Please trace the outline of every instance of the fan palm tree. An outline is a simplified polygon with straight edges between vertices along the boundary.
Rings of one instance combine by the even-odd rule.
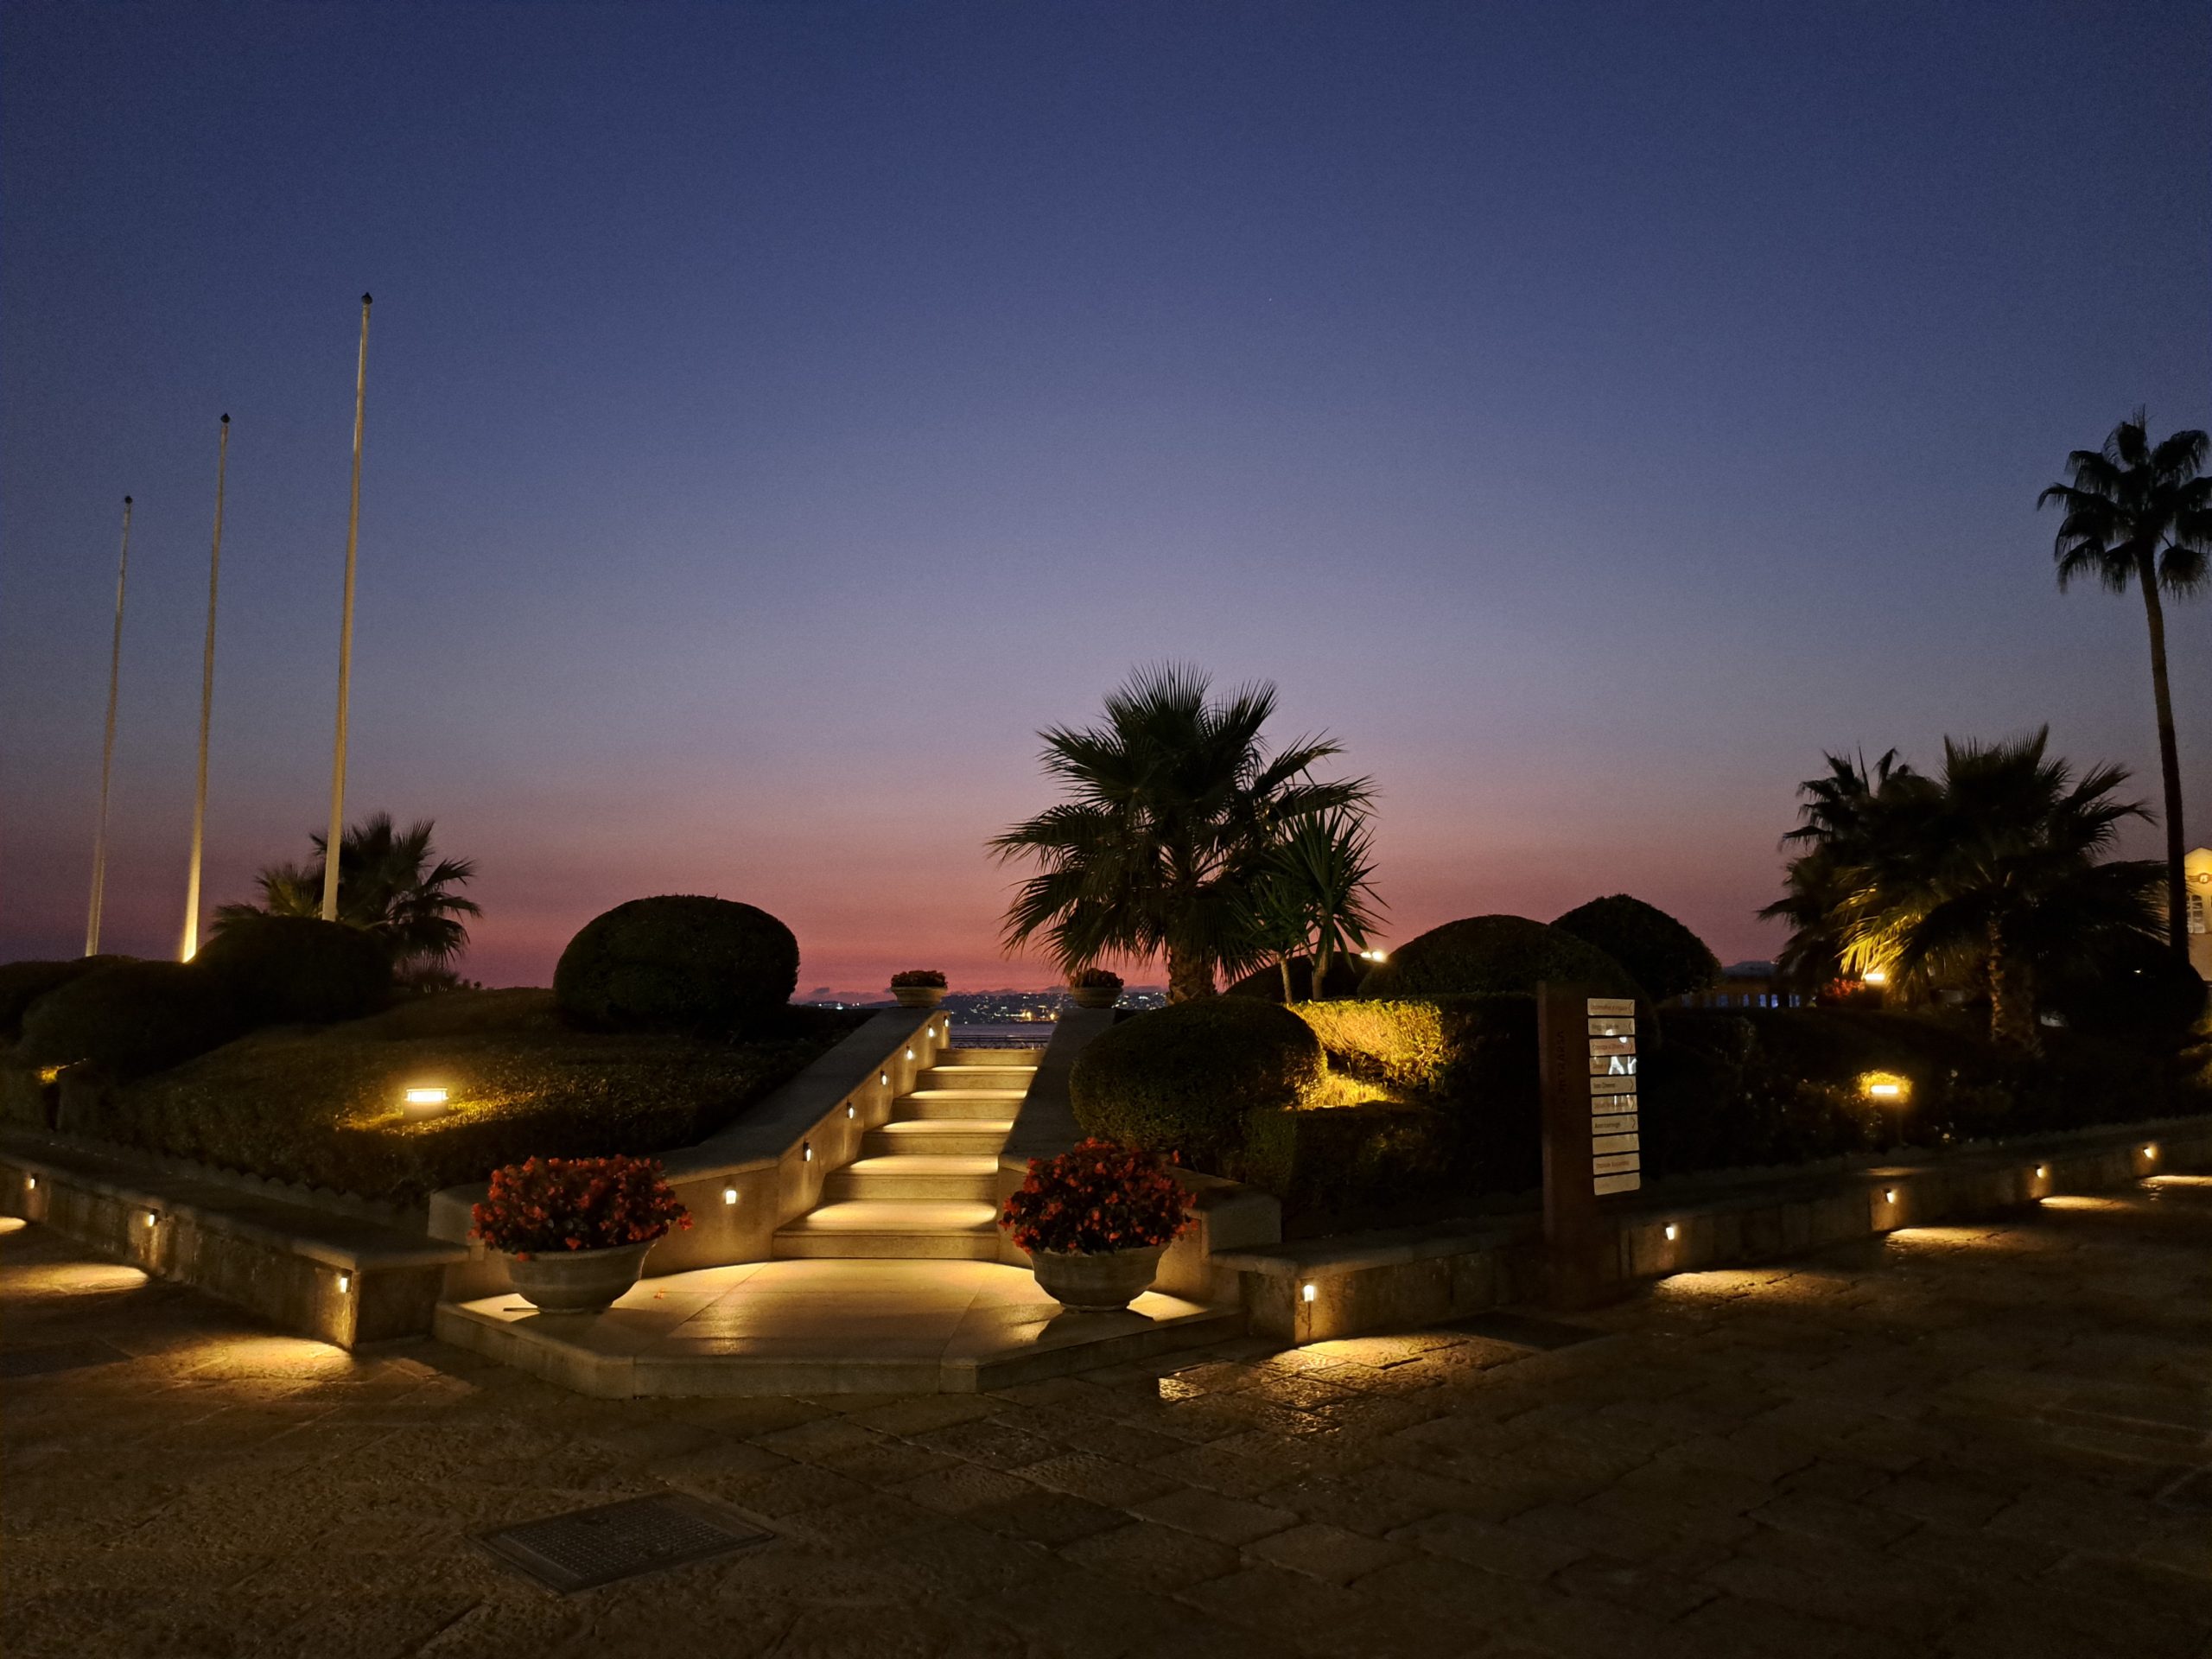
[[[446,970],[467,946],[469,934],[462,918],[481,916],[480,906],[453,890],[472,880],[476,868],[469,859],[437,859],[432,842],[434,822],[423,819],[398,832],[389,814],[377,813],[355,824],[341,837],[337,920],[371,933],[383,943],[403,976],[411,971],[432,975]],[[262,903],[225,905],[215,912],[214,929],[259,914],[319,917],[327,851],[327,836],[312,835],[315,857],[305,865],[285,863],[265,868],[258,878]]]
[[[2037,983],[2048,970],[2109,946],[2125,935],[2157,937],[2158,863],[2106,857],[2120,823],[2145,815],[2142,804],[2113,798],[2128,774],[2116,765],[2093,768],[2076,781],[2065,760],[2047,754],[2048,728],[2024,739],[1986,746],[1947,741],[1941,779],[1915,778],[1872,797],[1853,846],[1840,847],[1834,882],[1842,897],[1827,920],[1848,971],[1881,966],[1908,988],[1961,983],[1986,992],[1992,1038],[2031,1051],[2037,1047]]]
[[[2154,445],[2148,436],[2145,412],[2140,410],[2111,432],[2101,451],[2074,450],[2066,463],[2069,482],[2044,489],[2037,505],[2056,504],[2064,509],[2053,548],[2061,591],[2075,577],[2088,576],[2116,594],[2135,584],[2141,591],[2148,625],[2164,808],[2168,944],[2185,960],[2187,953],[2183,863],[2185,846],[2180,772],[2169,683],[2162,595],[2186,598],[2205,587],[2212,544],[2212,478],[2204,474],[2209,438],[2203,430],[2178,431]]]
[[[1371,834],[1363,816],[1349,809],[1300,818],[1267,852],[1247,893],[1240,897],[1236,913],[1257,950],[1274,957],[1281,975],[1286,1004],[1296,1001],[1293,962],[1303,957],[1313,963],[1311,984],[1314,995],[1322,995],[1333,960],[1340,954],[1367,948],[1367,930],[1378,924],[1372,889]]]
[[[1849,892],[1846,874],[1863,857],[1873,806],[1885,794],[1918,787],[1919,776],[1891,748],[1869,766],[1863,755],[1824,754],[1828,773],[1801,783],[1801,823],[1783,837],[1784,846],[1796,845],[1805,849],[1788,862],[1785,896],[1758,912],[1762,919],[1782,919],[1791,925],[1792,936],[1778,957],[1777,968],[1784,981],[1810,991],[1832,982],[1842,972],[1844,944],[1834,920]]]
[[[1019,888],[1006,916],[1005,941],[1013,948],[1041,935],[1058,966],[1073,972],[1114,953],[1166,957],[1171,1001],[1214,994],[1217,970],[1249,968],[1264,957],[1240,921],[1239,906],[1273,847],[1300,820],[1368,804],[1373,794],[1369,779],[1315,782],[1310,769],[1342,751],[1326,736],[1301,740],[1275,752],[1261,734],[1276,708],[1276,689],[1268,682],[1241,688],[1220,702],[1211,700],[1210,678],[1192,666],[1141,668],[1104,700],[1105,723],[1095,728],[1054,728],[1043,732],[1045,770],[1066,787],[1071,798],[995,837],[988,845],[1001,860],[1033,859],[1042,868]]]

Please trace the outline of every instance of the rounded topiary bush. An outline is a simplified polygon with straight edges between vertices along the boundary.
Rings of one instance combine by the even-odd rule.
[[[130,958],[105,955],[58,961],[27,960],[0,965],[0,1042],[13,1042],[20,1036],[23,1018],[30,1006],[41,997],[92,971]]]
[[[797,938],[779,919],[753,906],[709,897],[671,895],[631,900],[594,918],[576,934],[561,957],[554,977],[555,997],[563,1015],[578,1025],[604,1030],[740,1031],[766,1024],[785,1006],[796,988],[799,961]]]
[[[1198,1166],[1217,1169],[1241,1144],[1245,1120],[1254,1111],[1297,1106],[1319,1084],[1325,1073],[1325,1056],[1312,1028],[1283,1007],[1243,997],[1207,997],[1177,1004],[1122,1021],[1096,1039],[1079,1055],[1071,1076],[1071,1090],[1077,1122],[1090,1135],[1161,1153],[1179,1153]]]
[[[2043,1001],[2073,1029],[2088,1034],[2165,1044],[2181,1043],[2202,1017],[2208,1003],[2206,984],[2186,960],[2173,954],[2160,939],[2139,936],[2116,940],[2061,965],[2048,975]]]
[[[251,1025],[319,1024],[356,1019],[378,1011],[391,998],[393,969],[383,946],[372,935],[346,925],[310,917],[269,915],[231,920],[199,950],[192,964],[195,970],[223,979],[241,1018]]]
[[[1642,993],[1633,977],[1607,953],[1565,931],[1520,917],[1491,914],[1446,923],[1398,947],[1363,978],[1357,993],[1362,998],[1385,999],[1456,995],[1534,994],[1540,981],[1583,984],[1599,995],[1635,996]]]
[[[24,1017],[20,1053],[29,1064],[44,1066],[92,1062],[120,1078],[162,1070],[228,1042],[243,1027],[226,980],[193,966],[165,962],[124,961],[88,973],[38,999]]]
[[[1605,951],[1632,976],[1649,998],[1659,1002],[1709,988],[1719,982],[1723,970],[1716,957],[1697,935],[1667,912],[1628,894],[1616,894],[1593,899],[1556,918],[1551,925]]]
[[[1354,997],[1370,964],[1358,957],[1339,954],[1332,957],[1318,991],[1313,985],[1313,964],[1310,957],[1295,957],[1290,964],[1293,995],[1295,1001]],[[1230,986],[1224,994],[1280,1002],[1283,1000],[1283,979],[1281,967],[1273,964],[1245,975]]]

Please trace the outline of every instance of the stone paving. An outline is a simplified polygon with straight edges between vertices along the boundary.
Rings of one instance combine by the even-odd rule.
[[[257,1331],[222,1306],[83,1254],[33,1227],[0,1235],[0,1352],[73,1342],[113,1344],[110,1363],[0,1382],[0,1648],[11,1656],[779,1656],[1457,1655],[1858,1656],[2212,1656],[2212,1180],[2162,1179],[2117,1198],[2063,1199],[1997,1224],[1915,1230],[1764,1270],[1684,1274],[1582,1320],[1597,1338],[1542,1353],[1446,1330],[1278,1349],[1249,1341],[986,1395],[595,1402],[427,1341],[359,1357]],[[776,1535],[747,1553],[563,1599],[512,1573],[469,1541],[481,1529],[673,1486],[735,1506]]]

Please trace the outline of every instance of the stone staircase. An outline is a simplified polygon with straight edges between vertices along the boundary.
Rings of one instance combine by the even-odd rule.
[[[919,1072],[914,1086],[893,1102],[889,1120],[865,1135],[858,1159],[828,1176],[818,1206],[779,1229],[773,1245],[777,1258],[930,1258],[994,1261],[999,1251],[995,1220],[998,1157],[1041,1058],[1042,1050],[955,1049],[943,1050],[935,1065]]]

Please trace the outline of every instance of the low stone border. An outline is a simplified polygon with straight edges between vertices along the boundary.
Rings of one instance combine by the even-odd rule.
[[[232,1185],[181,1175],[126,1154],[12,1133],[0,1135],[0,1213],[33,1221],[153,1275],[176,1280],[258,1313],[283,1329],[350,1349],[362,1344],[427,1333],[447,1269],[465,1252],[375,1222],[239,1190]]]
[[[2196,1116],[2096,1128],[1942,1154],[1905,1164],[1746,1181],[1723,1174],[1648,1188],[1640,1204],[1619,1212],[1608,1282],[1624,1291],[1632,1281],[1713,1267],[1765,1262],[1897,1230],[1994,1212],[2059,1195],[2113,1190],[2159,1173],[2212,1170],[2212,1117]],[[1474,1226],[1465,1223],[1338,1236],[1273,1249],[1217,1253],[1215,1266],[1236,1273],[1253,1333],[1298,1344],[1440,1322],[1497,1306],[1541,1300],[1545,1288],[1540,1218],[1528,1213]]]

